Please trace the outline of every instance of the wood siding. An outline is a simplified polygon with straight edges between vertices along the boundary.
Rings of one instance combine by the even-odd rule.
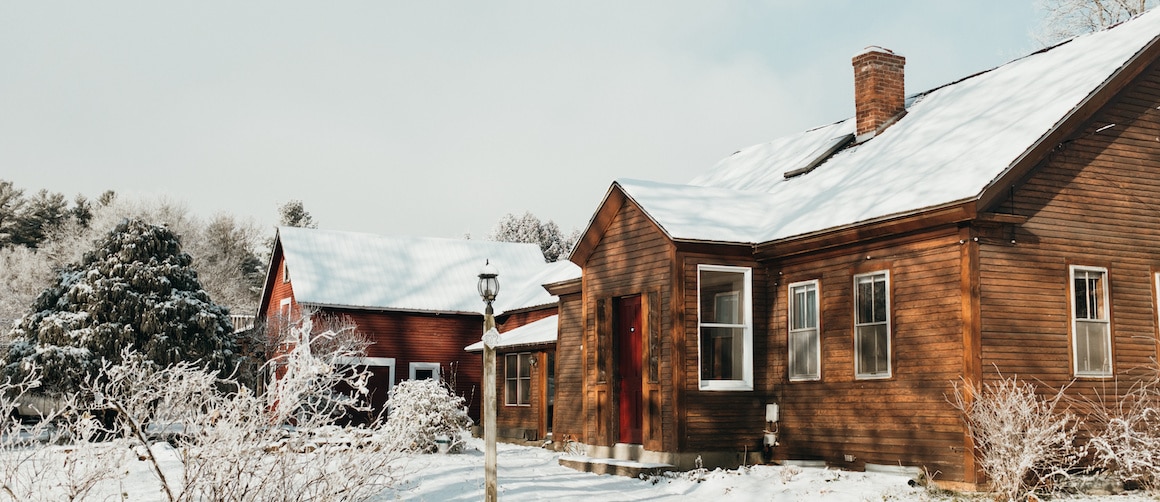
[[[616,211],[587,261],[581,265],[584,269],[582,293],[584,322],[583,357],[584,376],[583,441],[589,444],[608,446],[614,442],[615,432],[614,353],[610,334],[613,316],[611,298],[627,296],[656,294],[662,310],[659,316],[661,333],[669,333],[672,327],[667,310],[671,296],[672,243],[632,201],[624,201],[614,208],[601,208]],[[671,380],[663,377],[660,382],[649,382],[646,374],[646,393],[653,402],[661,404],[658,439],[645,445],[648,449],[674,451],[676,442]],[[661,373],[671,373],[671,347],[667,336],[660,336],[658,368]],[[557,400],[558,414],[567,413]],[[655,424],[651,432],[657,433]]]
[[[680,253],[684,291],[681,325],[684,332],[682,337],[683,404],[679,412],[685,434],[681,442],[681,451],[760,451],[765,422],[765,403],[774,402],[769,375],[769,366],[763,362],[769,350],[769,302],[766,272],[750,257],[729,257],[727,253],[698,253]],[[698,311],[698,265],[715,265],[751,268],[752,293],[753,365],[753,391],[722,391],[700,390],[700,365]]]
[[[463,348],[481,339],[483,321],[481,315],[424,314],[407,312],[373,311],[345,309],[325,309],[323,313],[349,317],[358,327],[359,331],[371,339],[372,343],[367,349],[367,357],[395,358],[395,384],[408,378],[410,362],[432,362],[440,364],[440,375],[443,380],[452,383],[454,391],[468,400],[470,416],[478,422],[480,418],[480,408],[482,372],[482,357],[480,353],[468,353]]]
[[[962,246],[957,228],[951,227],[894,240],[829,252],[822,256],[800,257],[789,263],[771,264],[769,289],[771,335],[764,362],[769,369],[764,386],[775,388],[781,406],[777,458],[823,459],[832,465],[859,468],[866,463],[923,466],[947,479],[961,479],[964,453],[964,431],[959,416],[945,400],[963,372]],[[891,378],[881,379],[857,379],[854,365],[853,292],[855,274],[889,271]],[[818,279],[820,298],[820,381],[788,381],[788,284]]]
[[[981,295],[982,371],[987,381],[1001,377],[1035,378],[1045,393],[1073,380],[1069,267],[1073,265],[1106,267],[1108,274],[1114,379],[1081,378],[1068,389],[1071,394],[1091,396],[1097,391],[1108,399],[1129,388],[1132,373],[1151,365],[1157,353],[1153,273],[1160,267],[1160,121],[1160,74],[1154,66],[1096,115],[1084,129],[1060,146],[1034,170],[1029,179],[991,209],[997,212],[1010,212],[1027,217],[1026,223],[1004,230],[1008,233],[981,246]]]
[[[541,439],[548,431],[540,429],[541,421],[547,418],[541,416],[541,412],[546,412],[547,389],[546,388],[548,352],[540,347],[535,349],[519,350],[508,352],[497,352],[496,382],[497,410],[497,425],[501,437],[516,437],[531,440]],[[506,376],[508,355],[517,355],[529,352],[534,362],[530,372],[530,402],[523,405],[507,405]]]
[[[556,388],[553,434],[558,441],[579,441],[583,437],[584,425],[583,407],[584,391],[584,370],[582,362],[584,330],[581,293],[559,296],[559,321],[556,362]]]

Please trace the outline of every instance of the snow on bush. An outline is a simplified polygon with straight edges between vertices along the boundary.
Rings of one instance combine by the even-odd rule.
[[[110,431],[94,416],[82,410],[77,404],[75,396],[54,400],[37,399],[35,391],[40,385],[40,368],[33,366],[28,368],[22,380],[6,379],[0,386],[0,412],[6,418],[0,427],[0,492],[15,500],[82,500],[101,482],[120,479],[126,475],[125,465],[130,454],[125,441],[110,437]],[[36,408],[39,403],[39,420],[25,422],[17,414],[18,409]]]
[[[1088,443],[1095,465],[1126,481],[1133,481],[1150,490],[1160,489],[1160,413],[1160,369],[1152,368],[1151,373],[1137,383],[1116,401],[1110,404],[1092,401],[1086,421],[1092,436]]]
[[[455,453],[463,450],[465,430],[473,423],[468,416],[464,398],[454,394],[446,384],[438,380],[425,379],[423,380],[406,380],[396,385],[390,392],[388,403],[390,414],[384,429],[389,437],[405,438],[405,448],[411,451],[430,453],[437,451],[438,447],[437,439],[442,438],[449,441],[449,451]]]
[[[264,396],[193,361],[160,366],[141,353],[123,349],[118,364],[105,360],[78,393],[65,397],[39,421],[27,426],[15,418],[5,422],[0,441],[0,492],[15,500],[80,500],[104,482],[104,493],[140,459],[156,479],[159,497],[171,501],[237,500],[292,501],[368,500],[396,482],[402,450],[396,436],[388,435],[379,422],[369,427],[341,426],[337,420],[343,410],[365,409],[366,373],[335,365],[340,359],[358,356],[343,349],[316,354],[309,349],[316,337],[335,337],[333,330],[311,336],[309,319],[292,330],[300,341],[271,363],[279,367]],[[11,412],[30,390],[39,386],[39,368],[29,367],[24,380],[0,383],[0,412]]]
[[[976,384],[955,385],[950,403],[961,412],[975,446],[978,465],[990,481],[992,489],[1004,500],[1015,500],[1046,486],[1054,478],[1067,476],[1070,469],[1076,465],[1081,457],[1081,449],[1073,445],[1078,425],[1075,416],[1058,405],[1064,397],[1064,388],[1047,399],[1038,397],[1034,385],[1010,377],[980,387]]]
[[[395,481],[395,462],[401,455],[401,447],[379,427],[369,428],[342,427],[335,423],[346,409],[365,409],[366,373],[335,365],[338,359],[358,356],[341,350],[326,353],[327,360],[311,354],[311,338],[334,336],[332,331],[312,336],[309,318],[293,329],[300,342],[270,362],[277,368],[262,397],[230,378],[220,378],[188,362],[160,368],[139,355],[124,353],[121,365],[106,365],[91,389],[95,405],[116,411],[119,423],[150,463],[167,500],[252,500],[275,501],[320,500],[362,500],[374,496]],[[168,476],[149,445],[155,438],[164,437],[176,446],[182,468],[180,477]],[[341,386],[354,390],[345,393],[335,390]]]

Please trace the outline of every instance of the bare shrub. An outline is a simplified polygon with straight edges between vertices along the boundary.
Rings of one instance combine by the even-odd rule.
[[[387,435],[378,423],[369,428],[344,427],[335,424],[345,411],[365,409],[367,372],[339,365],[339,361],[362,354],[340,348],[321,355],[311,352],[316,339],[339,337],[333,330],[313,335],[309,317],[292,330],[298,341],[269,363],[274,366],[263,397],[230,378],[219,378],[187,363],[160,369],[139,357],[127,357],[121,366],[107,366],[92,390],[98,404],[117,411],[119,424],[141,446],[170,501],[233,500],[294,501],[366,500],[395,482],[396,460],[402,457],[397,438]],[[167,476],[149,445],[163,436],[178,448],[182,476]]]
[[[6,379],[0,386],[0,412],[6,417],[0,429],[0,492],[15,500],[82,500],[100,483],[125,477],[129,453],[124,441],[109,438],[109,432],[97,418],[77,405],[76,395],[54,399],[43,399],[35,392],[39,385],[40,368],[28,367],[22,380]],[[32,411],[36,416],[20,417],[19,410]]]
[[[1088,445],[1095,466],[1101,468],[1125,481],[1135,482],[1147,489],[1153,491],[1160,487],[1160,369],[1152,367],[1147,374],[1122,395],[1109,404],[1102,399],[1083,403],[1089,410],[1086,421],[1091,435]]]
[[[1060,405],[1066,388],[1061,388],[1053,396],[1042,398],[1036,394],[1035,385],[1012,378],[1006,378],[979,386],[972,382],[955,383],[953,395],[947,399],[962,415],[975,446],[975,453],[978,464],[990,481],[992,490],[1005,500],[1013,500],[1047,486],[1054,479],[1068,476],[1068,471],[1077,464],[1081,457],[1081,449],[1073,445],[1078,424],[1074,415]]]

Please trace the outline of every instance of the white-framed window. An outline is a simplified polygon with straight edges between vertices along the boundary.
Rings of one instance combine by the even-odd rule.
[[[751,269],[746,267],[698,265],[699,373],[699,389],[704,390],[753,390],[753,352],[751,302]]]
[[[434,379],[438,380],[440,377],[440,364],[435,362],[411,362],[409,365],[409,378],[413,380],[424,379]]]
[[[820,304],[819,281],[814,280],[789,284],[788,327],[788,354],[789,377],[791,381],[820,380]]]
[[[282,268],[283,272],[282,277],[282,283],[288,283],[291,281],[289,271],[288,265],[283,261]]]
[[[854,348],[855,378],[860,379],[875,379],[890,378],[892,374],[891,361],[891,338],[889,284],[889,271],[884,271],[854,275]]]
[[[377,357],[339,357],[334,360],[338,365],[371,367],[378,368],[387,368],[388,372],[388,385],[386,389],[388,393],[393,387],[395,376],[395,358]]]
[[[290,321],[292,302],[292,298],[284,298],[280,300],[279,307],[279,315],[282,320],[286,322]]]
[[[1070,266],[1072,325],[1073,369],[1075,376],[1092,376],[1103,377],[1112,375],[1111,338],[1108,302],[1108,269],[1097,267]]]
[[[531,377],[532,353],[526,352],[524,353],[513,353],[505,355],[505,406],[529,406],[531,402]]]

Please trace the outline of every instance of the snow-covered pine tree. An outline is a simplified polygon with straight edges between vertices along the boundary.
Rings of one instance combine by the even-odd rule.
[[[16,377],[32,363],[43,368],[43,389],[48,392],[63,393],[74,391],[101,366],[103,360],[120,363],[122,347],[131,346],[161,368],[179,361],[199,361],[212,369],[227,370],[233,365],[236,349],[227,309],[213,303],[198,281],[197,273],[190,267],[192,258],[182,251],[178,237],[166,227],[151,225],[139,220],[126,220],[119,224],[76,264],[69,266],[60,273],[56,284],[39,295],[31,311],[12,329],[13,342],[9,349],[5,373]]]

